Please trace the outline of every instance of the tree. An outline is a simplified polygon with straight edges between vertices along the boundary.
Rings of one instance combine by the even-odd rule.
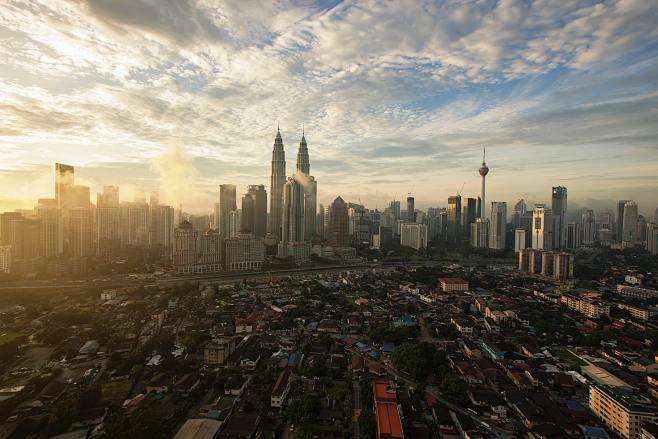
[[[453,403],[463,406],[467,405],[469,399],[466,393],[468,389],[468,385],[456,375],[453,373],[447,373],[443,378],[441,382],[441,391],[444,398]]]
[[[442,366],[445,366],[445,354],[437,350],[434,345],[426,342],[414,342],[410,343],[405,343],[398,347],[393,354],[393,361],[397,369],[413,377],[418,380],[424,380],[430,375],[438,371],[442,370]]]

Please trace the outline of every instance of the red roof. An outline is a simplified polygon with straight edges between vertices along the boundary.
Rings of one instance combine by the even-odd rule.
[[[444,283],[447,284],[465,284],[469,283],[465,280],[461,278],[457,277],[441,277],[443,278],[439,278],[439,281]]]
[[[390,381],[386,380],[374,380],[373,383],[373,388],[374,400],[378,402],[391,402],[396,403],[397,399],[395,391],[391,390]]]
[[[378,435],[379,438],[383,437],[404,438],[401,421],[397,408],[397,405],[393,403],[377,403],[376,406],[377,415]]]

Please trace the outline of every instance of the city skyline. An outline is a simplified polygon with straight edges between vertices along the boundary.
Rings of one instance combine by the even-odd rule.
[[[316,178],[321,182],[317,202],[327,205],[337,196],[382,209],[393,199],[403,200],[410,191],[420,209],[443,204],[451,194],[478,196],[481,189],[477,169],[485,145],[491,173],[487,178],[487,201],[549,203],[551,186],[568,186],[570,207],[614,208],[617,199],[635,199],[642,215],[651,215],[655,208],[657,115],[656,4],[649,2],[580,3],[572,6],[507,2],[470,4],[415,2],[411,4],[371,3],[247,5],[165,2],[152,12],[148,3],[136,1],[127,6],[92,0],[78,3],[36,2],[29,9],[16,0],[0,6],[0,37],[4,40],[0,87],[0,158],[0,211],[32,207],[38,197],[52,197],[52,163],[76,165],[78,182],[99,193],[105,185],[121,185],[122,199],[131,199],[134,192],[162,191],[164,201],[177,206],[185,193],[185,208],[193,212],[211,211],[220,184],[237,184],[240,192],[250,184],[268,184],[269,160],[276,121],[280,121],[284,144],[298,145],[304,128]],[[368,39],[353,38],[367,28]]]

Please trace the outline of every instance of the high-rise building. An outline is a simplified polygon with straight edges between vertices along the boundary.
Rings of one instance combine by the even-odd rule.
[[[14,260],[23,258],[23,249],[24,225],[25,219],[21,213],[17,212],[7,212],[0,214],[0,244],[6,246],[12,246],[12,251],[11,253]]]
[[[86,258],[92,256],[95,252],[93,242],[93,222],[92,213],[89,208],[80,207],[76,207],[69,210],[69,247],[70,255],[75,258]]]
[[[198,231],[194,229],[191,223],[187,221],[182,221],[174,232],[173,266],[177,274],[189,274],[194,272],[194,266],[197,260],[197,249]]]
[[[323,238],[324,240],[328,240],[331,232],[330,228],[331,214],[331,204],[324,206],[323,223],[323,229],[324,233]]]
[[[120,230],[121,244],[124,247],[137,247],[144,248],[149,245],[150,222],[150,212],[149,205],[143,200],[120,203],[120,216],[121,226]]]
[[[220,197],[219,201],[220,205],[219,214],[219,232],[224,239],[230,236],[230,227],[229,220],[230,212],[237,211],[236,194],[236,186],[232,184],[222,184],[220,187]]]
[[[553,236],[554,240],[552,248],[564,250],[566,248],[567,234],[567,188],[562,186],[552,187],[552,209],[554,221],[554,227]]]
[[[152,248],[160,248],[170,258],[173,247],[175,225],[174,224],[174,208],[166,205],[150,205],[150,225],[149,246]]]
[[[471,224],[470,240],[471,246],[478,248],[487,248],[489,244],[489,233],[490,225],[489,221],[481,218],[476,218],[475,222]]]
[[[486,177],[489,172],[489,169],[486,164],[485,158],[486,152],[486,147],[483,151],[483,159],[481,167],[479,169],[479,173],[482,177],[481,190],[481,216],[483,219],[487,219],[486,204],[486,196],[485,189],[486,191],[485,181]]]
[[[116,255],[121,246],[121,211],[119,201],[119,188],[115,186],[104,186],[102,193],[97,194],[96,221],[96,255],[104,257],[110,257]]]
[[[280,240],[281,230],[281,223],[283,215],[283,192],[286,181],[286,167],[284,146],[279,129],[277,129],[272,155],[271,168],[270,203],[269,226],[269,232],[276,240]]]
[[[41,246],[40,253],[43,258],[52,258],[60,255],[63,251],[63,227],[61,211],[57,206],[57,201],[54,199],[38,199],[37,205],[35,209],[38,220],[39,219],[41,226],[40,239],[41,237]]]
[[[255,198],[252,194],[248,193],[243,195],[241,203],[242,217],[240,233],[253,234],[255,229]]]
[[[305,238],[312,241],[316,235],[316,226],[315,228],[317,209],[317,182],[314,177],[310,175],[310,163],[307,143],[305,137],[305,133],[303,132],[297,155],[296,171],[295,176],[302,185],[304,192],[304,220]]]
[[[74,167],[70,165],[55,163],[55,198],[60,209],[64,209],[68,207],[70,196],[70,189],[75,185],[74,174]]]
[[[304,187],[294,177],[290,177],[284,186],[284,195],[282,225],[282,241],[289,242],[303,242],[305,239],[304,194]]]
[[[582,241],[580,233],[580,223],[576,222],[567,222],[567,244],[566,248],[571,250],[580,247]]]
[[[335,199],[331,205],[329,217],[329,229],[328,244],[333,247],[348,247],[350,243],[349,232],[349,221],[347,209],[347,206],[340,196]]]
[[[316,229],[317,201],[317,182],[313,176],[309,176],[304,186],[304,194],[305,238],[309,241],[314,240],[317,234]]]
[[[394,216],[394,221],[400,220],[401,218],[401,210],[400,201],[395,200],[390,202],[390,206],[391,211]]]
[[[597,239],[595,214],[593,210],[589,209],[584,209],[581,215],[581,241],[583,245],[588,246],[594,245]]]
[[[643,215],[639,215],[637,219],[637,223],[636,228],[637,226],[636,238],[638,243],[644,246],[647,239],[647,221]]]
[[[522,250],[526,248],[527,248],[526,239],[526,230],[524,229],[515,229],[515,239],[514,248],[515,254],[517,254]]]
[[[623,240],[624,222],[624,209],[627,202],[632,200],[619,200],[617,207],[617,213],[616,220],[617,218],[615,238],[620,244]]]
[[[461,223],[462,217],[461,210],[461,195],[453,196],[448,198],[447,217],[447,237],[450,242],[459,242],[461,239]]]
[[[227,235],[223,237],[224,239],[228,238],[232,238],[237,236],[242,228],[241,224],[242,218],[242,214],[241,210],[234,210],[229,212],[228,217],[228,230]]]
[[[405,223],[401,225],[401,232],[400,245],[412,248],[416,250],[427,247],[427,229],[426,225],[418,223]]]
[[[248,188],[248,193],[254,198],[254,213],[253,232],[254,236],[265,238],[267,231],[267,193],[264,185],[250,185]]]
[[[406,201],[407,201],[407,222],[412,223],[416,222],[415,205],[415,199],[409,194]]]
[[[627,247],[631,247],[637,244],[637,229],[638,207],[634,201],[627,201],[624,206],[623,211],[623,219],[622,244]]]
[[[258,237],[251,234],[240,233],[238,236],[224,240],[224,270],[229,271],[258,270],[262,267],[265,255],[265,249],[262,237]]]
[[[325,209],[324,207],[321,203],[319,206],[318,212],[316,216],[316,235],[322,242],[325,238],[324,220],[325,214]]]
[[[489,248],[500,250],[504,250],[506,245],[506,229],[507,207],[506,202],[491,202],[491,215],[489,237]]]
[[[545,205],[541,204],[536,204],[533,213],[532,238],[532,248],[542,250],[552,250],[553,238],[553,232],[552,228],[553,226],[552,213],[551,209],[547,209]]]
[[[462,224],[463,238],[466,240],[470,238],[471,224],[474,223],[476,218],[480,217],[477,210],[481,210],[481,206],[478,206],[478,200],[474,198],[463,198],[462,213]]]
[[[654,255],[658,254],[658,224],[654,223],[648,223],[647,226],[647,230],[646,249],[650,254]]]

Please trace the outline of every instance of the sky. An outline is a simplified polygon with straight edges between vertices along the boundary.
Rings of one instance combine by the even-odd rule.
[[[478,171],[486,145],[487,201],[550,201],[551,186],[567,186],[570,208],[612,206],[615,199],[635,199],[642,213],[652,215],[658,204],[658,0],[589,1],[585,0],[336,1],[178,0],[3,0],[0,4],[0,210],[30,207],[38,197],[53,197],[53,162],[76,165],[76,182],[91,186],[93,194],[109,183],[121,186],[121,200],[131,200],[134,195],[158,189],[166,201],[190,211],[211,211],[220,184],[234,183],[242,193],[248,184],[269,184],[271,152],[278,123],[281,128],[291,175],[303,125],[320,202],[326,203],[337,197],[379,208],[412,192],[419,208],[445,205],[448,195],[478,196],[480,185]]]

